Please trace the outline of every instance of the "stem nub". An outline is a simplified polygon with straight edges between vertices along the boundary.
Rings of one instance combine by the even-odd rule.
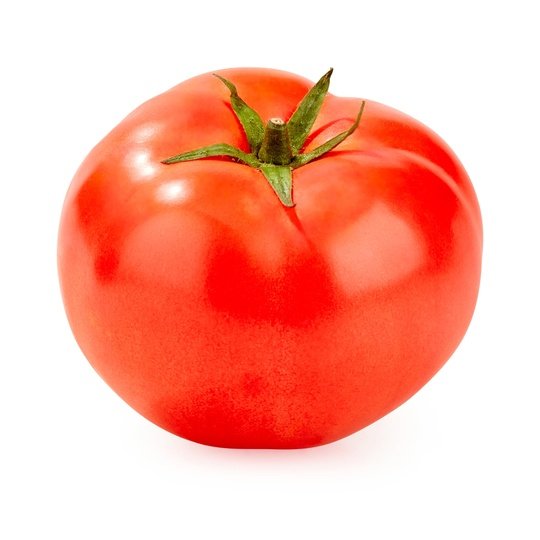
[[[292,160],[293,156],[289,134],[287,123],[280,118],[271,118],[268,122],[265,130],[262,143],[258,155],[259,160],[264,163],[276,165],[288,165]]]

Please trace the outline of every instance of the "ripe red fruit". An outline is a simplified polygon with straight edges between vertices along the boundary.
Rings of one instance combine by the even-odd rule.
[[[151,421],[180,436],[206,444],[231,447],[295,448],[324,444],[353,433],[391,411],[415,393],[438,371],[462,339],[472,315],[479,287],[482,241],[480,210],[468,175],[447,145],[428,128],[400,112],[374,102],[340,98],[327,94],[330,72],[310,91],[311,83],[295,75],[267,69],[232,69],[191,79],[140,106],[94,148],[77,173],[66,197],[59,234],[59,275],[68,318],[79,345],[95,369],[124,400]]]

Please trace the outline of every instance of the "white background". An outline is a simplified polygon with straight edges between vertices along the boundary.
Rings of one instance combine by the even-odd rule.
[[[539,345],[540,122],[538,68],[540,45],[535,1],[397,2],[299,2],[275,0],[266,2],[98,1],[83,3],[50,0],[46,2],[3,2],[0,10],[1,92],[0,109],[1,358],[0,537],[7,539],[266,539],[321,538],[417,539],[540,538]],[[336,444],[302,451],[246,451],[215,449],[184,441],[155,427],[127,407],[94,372],[76,346],[64,315],[56,275],[56,236],[62,201],[74,171],[93,145],[139,103],[187,78],[206,71],[233,66],[265,66],[293,71],[314,80],[333,65],[332,93],[375,99],[405,111],[431,126],[455,149],[472,177],[483,210],[485,241],[483,280],[477,311],[466,338],[444,369],[410,401],[372,426]]]

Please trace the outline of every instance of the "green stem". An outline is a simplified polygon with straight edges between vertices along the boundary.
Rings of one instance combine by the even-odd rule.
[[[213,157],[227,157],[259,170],[266,179],[284,206],[293,207],[293,170],[322,157],[339,145],[357,129],[366,103],[361,102],[359,111],[355,120],[349,128],[309,152],[301,152],[307,138],[316,120],[328,91],[332,69],[330,69],[304,97],[287,122],[279,118],[271,118],[265,127],[258,113],[241,99],[234,84],[221,76],[216,74],[230,92],[231,106],[244,131],[250,147],[250,152],[245,152],[226,143],[219,143],[181,153],[163,160],[164,165]]]
[[[287,124],[281,118],[273,118],[269,120],[265,130],[263,140],[258,155],[261,162],[276,165],[287,165],[291,162],[293,157]]]

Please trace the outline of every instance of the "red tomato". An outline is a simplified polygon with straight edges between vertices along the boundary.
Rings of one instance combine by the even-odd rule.
[[[368,100],[359,127],[333,151],[293,171],[293,208],[282,204],[259,170],[224,156],[166,165],[161,161],[175,154],[221,142],[250,152],[246,135],[231,106],[229,89],[210,73],[188,80],[138,107],[93,149],[76,174],[66,198],[60,225],[58,259],[62,292],[69,321],[81,349],[102,378],[132,407],[165,430],[200,443],[228,447],[298,448],[324,444],[347,436],[385,415],[413,395],[441,368],[460,342],[471,319],[479,287],[482,241],[481,217],[474,190],[463,167],[445,143],[424,125],[389,107]],[[218,72],[236,85],[239,94],[264,120],[273,117],[289,118],[311,86],[309,81],[286,72],[263,69],[231,69]],[[327,95],[303,151],[308,152],[349,127],[358,113],[360,100]]]

